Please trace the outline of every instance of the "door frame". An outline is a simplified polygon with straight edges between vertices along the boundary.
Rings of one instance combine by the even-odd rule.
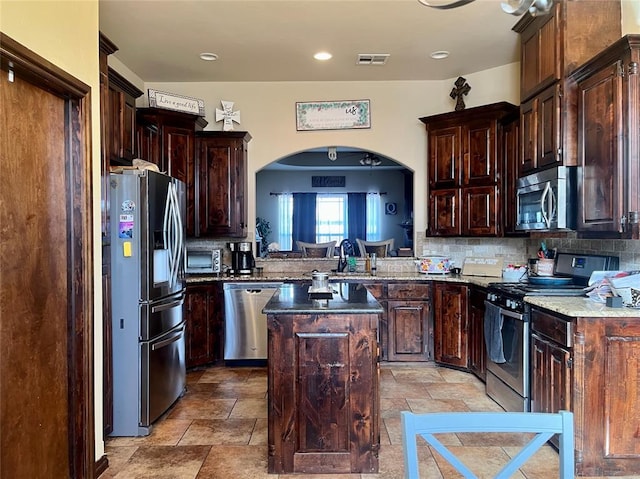
[[[0,32],[0,71],[4,74],[11,70],[22,79],[33,85],[59,97],[65,101],[65,156],[67,191],[66,206],[68,212],[67,235],[68,263],[67,268],[69,313],[67,318],[68,334],[68,347],[67,356],[69,376],[68,383],[70,478],[94,478],[95,471],[94,368],[93,327],[94,283],[93,278],[93,259],[91,158],[91,88],[82,82],[6,35]]]

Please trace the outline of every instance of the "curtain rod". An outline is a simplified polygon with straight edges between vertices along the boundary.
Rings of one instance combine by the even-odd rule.
[[[315,192],[318,194],[344,194],[355,193],[360,194],[379,195],[387,195],[387,192],[360,192],[338,193],[319,193]],[[315,193],[313,192],[270,192],[271,197],[272,196],[277,196],[285,194],[307,193]]]

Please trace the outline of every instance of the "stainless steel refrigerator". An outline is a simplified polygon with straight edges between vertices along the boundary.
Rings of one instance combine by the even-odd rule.
[[[113,399],[114,415],[112,436],[139,436],[149,434],[152,423],[168,409],[184,391],[186,379],[183,307],[185,292],[184,264],[185,238],[185,190],[182,182],[169,176],[149,170],[125,170],[120,173],[110,175],[111,219],[111,241],[113,373]]]

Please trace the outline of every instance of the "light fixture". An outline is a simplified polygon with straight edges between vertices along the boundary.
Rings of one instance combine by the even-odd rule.
[[[501,7],[503,12],[514,15],[521,15],[528,11],[532,16],[543,15],[548,13],[553,4],[553,0],[506,0],[501,2]],[[448,2],[444,2],[441,0],[417,0],[421,4],[433,8],[445,10],[460,7],[468,4],[476,0],[452,0]]]
[[[326,61],[332,58],[332,54],[331,53],[322,51],[324,52],[319,52],[315,54],[314,55],[314,59],[321,61]]]
[[[448,58],[449,54],[449,52],[447,51],[441,50],[439,51],[435,51],[430,54],[431,58],[438,60]]]
[[[337,159],[337,148],[334,146],[329,146],[328,149],[328,159],[331,161],[336,161]]]
[[[359,163],[363,166],[368,166],[370,167],[379,166],[382,162],[379,157],[371,153],[366,153],[364,157],[360,159]]]
[[[204,52],[200,54],[200,59],[206,61],[215,61],[218,59],[218,55],[214,53],[206,52]]]

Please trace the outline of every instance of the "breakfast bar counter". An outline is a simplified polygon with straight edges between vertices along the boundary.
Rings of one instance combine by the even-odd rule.
[[[268,472],[279,474],[293,473],[316,474],[327,473],[338,474],[378,472],[378,453],[380,441],[379,416],[378,324],[383,308],[362,284],[355,283],[331,283],[330,288],[333,292],[320,299],[310,297],[308,283],[302,284],[285,284],[275,293],[264,309],[268,319]]]

